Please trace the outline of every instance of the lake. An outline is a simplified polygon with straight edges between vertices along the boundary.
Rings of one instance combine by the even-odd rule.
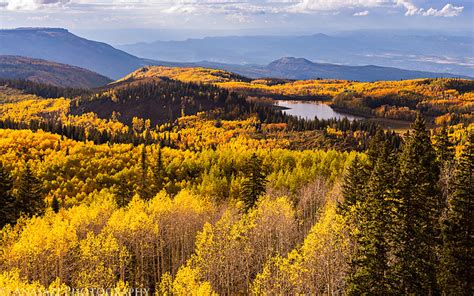
[[[318,101],[304,101],[282,100],[275,100],[275,105],[284,108],[282,110],[285,114],[297,116],[307,119],[314,119],[317,115],[318,119],[327,119],[334,118],[341,119],[345,117],[351,120],[360,119],[360,117],[350,115],[341,113],[335,111],[328,105]]]

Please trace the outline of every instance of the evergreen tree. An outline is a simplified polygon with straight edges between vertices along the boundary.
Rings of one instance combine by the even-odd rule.
[[[157,159],[156,164],[153,170],[154,180],[156,193],[157,193],[163,189],[165,184],[165,170],[163,162],[162,155],[161,146],[160,148],[158,144],[158,148]]]
[[[440,277],[440,282],[444,293],[454,295],[473,295],[474,293],[472,280],[474,276],[472,269],[474,265],[474,189],[474,134],[471,134],[469,142],[457,161],[455,169],[455,175],[449,198],[449,203],[446,218],[443,222],[443,237],[444,243],[442,255],[442,271]]]
[[[14,223],[17,217],[15,209],[15,200],[13,196],[12,197],[11,192],[13,185],[12,178],[10,174],[6,170],[1,161],[0,164],[0,229],[5,225],[10,223]]]
[[[351,267],[348,282],[348,293],[351,295],[359,295],[363,294],[376,295],[387,295],[392,289],[392,279],[389,271],[389,263],[391,228],[393,224],[394,203],[395,185],[397,177],[397,167],[395,154],[391,149],[391,144],[386,140],[378,137],[379,144],[373,147],[378,147],[377,156],[369,181],[365,190],[359,190],[359,194],[360,204],[357,208],[357,221],[356,248],[355,253],[351,261]]]
[[[132,189],[130,184],[129,184],[124,180],[120,180],[118,183],[117,187],[116,196],[116,203],[119,208],[126,207],[132,199],[134,194],[133,187]]]
[[[149,191],[147,187],[147,177],[148,169],[146,153],[146,145],[142,145],[141,155],[140,160],[140,197],[144,199],[149,199],[150,196]]]
[[[413,131],[407,138],[400,157],[400,175],[398,183],[397,220],[394,227],[396,231],[394,238],[395,256],[394,271],[396,276],[398,293],[403,294],[436,294],[438,290],[436,278],[437,254],[440,236],[439,229],[439,223],[441,208],[443,204],[438,186],[439,170],[435,152],[431,144],[430,138],[423,119],[419,114],[412,127]]]
[[[51,205],[51,209],[56,213],[58,213],[60,208],[60,204],[58,198],[55,196],[54,195]]]
[[[440,168],[440,183],[442,194],[442,202],[444,203],[443,207],[447,209],[448,197],[451,190],[452,179],[453,175],[454,163],[454,145],[450,142],[448,132],[447,126],[443,125],[439,132],[435,135],[435,143],[434,147],[436,151]]]
[[[42,194],[42,190],[43,190],[41,181],[33,174],[28,163],[26,163],[23,171],[20,177],[18,190],[17,195],[16,203],[16,207],[20,213],[29,216],[31,216],[42,213],[45,207],[45,206]]]
[[[245,211],[247,211],[253,207],[257,201],[260,196],[266,192],[266,175],[263,169],[263,163],[261,159],[254,153],[253,153],[245,170],[245,180],[243,183],[242,193],[242,197],[244,202]]]
[[[435,147],[438,157],[439,162],[442,164],[453,159],[454,155],[453,150],[453,145],[450,141],[449,139],[448,130],[446,125],[443,125],[443,126],[435,138],[436,142]]]
[[[379,153],[382,151],[380,145],[385,142],[384,141],[386,138],[385,134],[383,130],[384,129],[379,128],[376,132],[374,137],[370,140],[369,145],[367,152],[368,158],[368,164],[371,170],[372,169],[373,169],[376,163],[379,156]]]
[[[344,182],[342,186],[342,194],[344,198],[343,202],[338,204],[338,213],[342,215],[347,215],[351,209],[356,206],[357,202],[362,200],[364,193],[364,189],[368,180],[368,176],[365,165],[360,161],[360,157],[356,155],[354,159],[348,168],[346,173],[344,177]]]

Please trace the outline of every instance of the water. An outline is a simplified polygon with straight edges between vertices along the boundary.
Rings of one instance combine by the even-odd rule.
[[[317,101],[304,101],[275,100],[275,105],[280,107],[284,107],[283,112],[287,114],[301,117],[307,119],[314,119],[316,115],[320,119],[327,119],[334,118],[341,119],[345,117],[351,120],[358,119],[358,117],[345,114],[334,111],[330,106],[321,102]]]

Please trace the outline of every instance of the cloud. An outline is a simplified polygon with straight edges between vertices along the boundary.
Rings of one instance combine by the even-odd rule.
[[[357,12],[352,15],[354,16],[365,16],[369,15],[369,11],[368,10],[364,10],[366,11]]]
[[[412,16],[418,15],[425,16],[454,17],[463,12],[464,7],[447,4],[442,9],[430,8],[426,10],[415,5],[413,0],[0,0],[0,8],[5,8],[12,11],[21,10],[33,10],[62,7],[72,10],[79,7],[90,9],[138,9],[152,12],[172,15],[187,14],[203,15],[208,14],[220,14],[225,15],[236,14],[240,20],[250,15],[267,14],[329,13],[336,14],[343,10],[352,11],[354,16],[366,16],[370,14],[370,10],[376,8],[387,8],[400,7],[405,9],[405,16]]]
[[[401,6],[405,8],[406,10],[405,16],[412,16],[420,13],[420,9],[410,1],[408,0],[396,0],[396,2],[395,2],[397,6]]]
[[[71,1],[69,0],[8,0],[6,5],[6,9],[11,10],[36,10],[47,6],[50,7],[59,7],[69,3]]]
[[[459,15],[464,9],[465,8],[461,6],[457,7],[451,4],[447,4],[440,10],[431,8],[421,13],[425,16],[429,16],[448,17],[454,17]]]
[[[326,11],[344,9],[351,8],[351,9],[364,7],[365,8],[378,7],[387,4],[387,0],[301,0],[296,4],[290,8],[290,11],[295,12],[303,12]]]
[[[397,6],[403,6],[407,10],[405,14],[407,16],[421,15],[424,16],[447,17],[452,17],[457,16],[463,12],[464,7],[460,6],[458,7],[451,4],[446,4],[443,8],[439,10],[434,8],[430,8],[427,10],[422,9],[424,8],[419,8],[410,1],[408,0],[397,0],[396,3]]]
[[[191,13],[196,11],[198,9],[194,6],[179,4],[177,4],[161,10],[161,12],[168,14],[176,14]]]

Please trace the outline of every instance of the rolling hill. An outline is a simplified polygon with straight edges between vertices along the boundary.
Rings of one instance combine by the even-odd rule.
[[[205,68],[188,68],[149,66],[140,69],[119,80],[114,84],[133,83],[138,83],[156,80],[169,79],[186,83],[211,84],[231,91],[235,91],[246,96],[282,99],[290,99],[316,101],[320,100],[325,101],[334,108],[344,112],[365,117],[377,117],[393,119],[413,120],[418,112],[433,118],[437,117],[439,122],[446,120],[458,121],[462,120],[471,121],[474,108],[472,101],[474,90],[474,80],[470,79],[448,78],[432,78],[389,81],[363,82],[333,79],[303,80],[273,79],[251,79],[227,71]]]
[[[20,79],[62,87],[81,88],[92,88],[102,86],[112,81],[109,78],[86,69],[59,63],[49,61],[18,56],[4,56],[0,56],[0,78],[15,79]]]
[[[0,30],[0,55],[14,55],[47,60],[71,65],[87,69],[109,77],[113,79],[117,79],[129,73],[146,64],[142,59],[115,48],[105,43],[88,40],[77,36],[65,29],[57,28],[21,28],[17,29],[12,29]]]

